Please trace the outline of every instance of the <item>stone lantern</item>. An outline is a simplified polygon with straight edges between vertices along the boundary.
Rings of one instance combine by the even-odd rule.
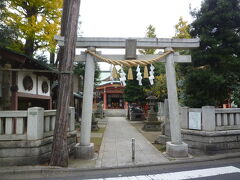
[[[157,100],[158,99],[154,96],[149,96],[146,98],[148,101],[148,103],[150,107],[150,110],[148,112],[148,116],[146,121],[144,121],[144,125],[143,130],[148,131],[160,131],[161,129],[161,123],[159,120],[158,122],[157,113],[156,111],[155,113],[154,106],[156,106]]]
[[[148,103],[150,107],[150,109],[148,113],[148,116],[147,120],[150,121],[157,121],[158,120],[157,117],[157,112],[154,111],[154,106],[156,106],[156,102],[157,98],[154,96],[150,96],[145,99],[147,99],[149,103]]]

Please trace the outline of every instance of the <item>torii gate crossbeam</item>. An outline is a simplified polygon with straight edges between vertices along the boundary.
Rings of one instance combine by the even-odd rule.
[[[159,49],[164,49],[169,47],[175,49],[189,49],[199,47],[199,39],[180,39],[160,38],[131,38],[136,40],[136,48],[139,49],[146,49],[150,48]],[[91,47],[100,48],[125,48],[126,46],[126,40],[130,38],[115,38],[95,37],[78,37],[77,40],[76,44],[76,48],[87,48]],[[58,42],[59,47],[64,45],[64,37],[59,36],[55,36],[55,38]]]

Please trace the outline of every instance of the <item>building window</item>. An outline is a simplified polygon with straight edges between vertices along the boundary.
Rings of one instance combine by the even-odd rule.
[[[42,92],[46,94],[47,92],[48,94],[49,88],[48,83],[45,81],[43,81],[42,84]]]
[[[23,85],[24,89],[29,91],[33,89],[33,82],[32,78],[28,75],[24,77],[23,81]]]

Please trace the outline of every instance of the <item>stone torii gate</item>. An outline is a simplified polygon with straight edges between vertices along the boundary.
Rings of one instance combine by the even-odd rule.
[[[177,49],[187,49],[199,47],[199,39],[183,39],[151,38],[139,38],[135,39],[115,38],[94,38],[78,37],[76,44],[76,48],[86,48],[89,50],[94,51],[98,48],[126,48],[126,55],[100,55],[110,59],[117,59],[121,60],[128,59],[151,59],[160,55],[136,55],[136,49],[147,49],[151,48],[156,49],[163,49],[166,51]],[[166,142],[166,150],[168,155],[172,157],[184,157],[188,156],[188,145],[182,142],[179,112],[178,98],[177,93],[175,69],[174,63],[187,63],[191,62],[191,55],[180,55],[177,53],[171,53],[161,60],[161,62],[165,62],[169,108],[169,114],[171,134],[171,142]],[[80,144],[76,145],[76,158],[92,159],[94,155],[94,144],[90,142],[91,129],[92,111],[93,99],[94,81],[95,61],[95,57],[87,53],[82,53],[81,55],[76,57],[76,61],[86,61],[85,68],[85,74],[83,98],[82,117],[80,139]],[[57,36],[55,38],[60,46],[64,46],[64,38]]]

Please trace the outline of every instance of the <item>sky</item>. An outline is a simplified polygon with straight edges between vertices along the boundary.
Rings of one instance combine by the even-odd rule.
[[[156,32],[157,38],[172,38],[175,34],[175,26],[178,22],[181,15],[184,20],[190,23],[193,21],[193,18],[191,17],[189,7],[199,9],[201,5],[201,0],[81,0],[80,11],[80,18],[81,24],[80,28],[81,36],[86,37],[124,37],[129,38],[140,37],[144,37],[146,33],[146,28],[151,24],[156,28]],[[107,52],[109,54],[116,53],[116,50],[103,50],[103,52]],[[101,69],[105,69],[105,65],[101,65]]]

